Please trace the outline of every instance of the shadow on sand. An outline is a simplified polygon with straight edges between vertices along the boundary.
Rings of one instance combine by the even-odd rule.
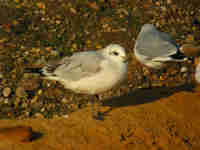
[[[102,105],[103,106],[111,106],[112,108],[112,109],[120,107],[129,106],[133,106],[147,103],[151,103],[152,102],[160,99],[161,98],[165,98],[173,94],[174,93],[182,91],[188,91],[192,92],[194,87],[192,84],[186,84],[172,88],[166,87],[157,87],[150,89],[137,89],[129,94],[118,97],[113,97],[112,99],[108,99],[103,102]]]

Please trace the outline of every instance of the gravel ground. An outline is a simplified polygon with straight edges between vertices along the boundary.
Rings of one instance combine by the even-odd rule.
[[[145,23],[152,23],[156,25],[159,30],[170,33],[179,45],[186,43],[200,44],[200,4],[199,0],[184,0],[186,1],[178,0],[126,0],[122,1],[118,0],[78,0],[74,1],[70,0],[45,0],[41,1],[27,0],[1,0],[0,3],[0,109],[0,119],[11,118],[20,118],[41,117],[49,118],[66,115],[79,109],[87,106],[90,99],[88,95],[75,94],[69,90],[65,90],[63,86],[57,82],[44,80],[37,74],[26,73],[24,68],[33,68],[42,67],[46,61],[63,57],[77,51],[94,50],[100,49],[110,43],[117,43],[125,47],[129,56],[129,73],[127,82],[118,89],[114,89],[101,95],[103,100],[129,93],[139,88],[170,87],[174,87],[185,84],[192,84],[194,79],[194,68],[195,64],[193,60],[188,61],[183,64],[173,64],[161,73],[157,75],[152,74],[150,70],[143,66],[138,64],[134,57],[133,52],[135,41],[141,27]]]

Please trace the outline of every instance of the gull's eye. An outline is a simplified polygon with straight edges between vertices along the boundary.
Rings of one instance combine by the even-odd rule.
[[[118,57],[119,53],[114,51],[113,53],[116,57],[117,55]]]

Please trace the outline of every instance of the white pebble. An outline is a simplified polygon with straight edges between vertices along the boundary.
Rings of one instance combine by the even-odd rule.
[[[188,71],[188,68],[184,66],[180,68],[182,69],[179,71],[183,73]]]

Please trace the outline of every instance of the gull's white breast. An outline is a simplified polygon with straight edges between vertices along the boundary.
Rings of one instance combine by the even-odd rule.
[[[70,89],[75,92],[77,93],[94,94],[100,93],[108,90],[119,84],[126,78],[128,70],[127,65],[126,63],[109,61],[110,60],[106,60],[102,62],[101,66],[101,70],[97,73],[93,75],[87,77],[81,78],[81,79],[77,81],[67,80],[60,80],[61,82],[65,87],[65,88]]]

